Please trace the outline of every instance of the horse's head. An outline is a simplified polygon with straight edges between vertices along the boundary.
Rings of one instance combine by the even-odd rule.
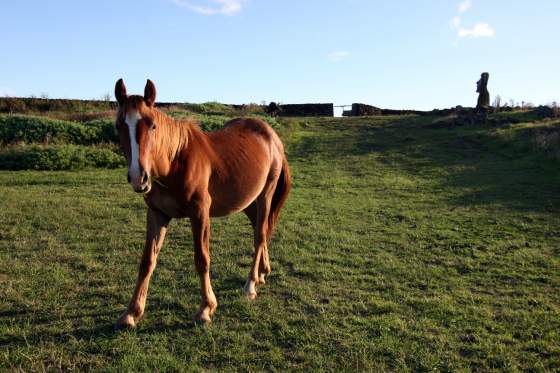
[[[144,96],[136,95],[127,96],[126,88],[122,79],[118,79],[115,88],[115,95],[119,105],[116,122],[116,126],[120,139],[120,143],[128,162],[128,180],[136,193],[148,193],[151,188],[151,170],[153,149],[155,145],[155,133],[156,127],[154,107],[156,95],[156,91],[155,86],[152,81],[148,80],[145,87]]]

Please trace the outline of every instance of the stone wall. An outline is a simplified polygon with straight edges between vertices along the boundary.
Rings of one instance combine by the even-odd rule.
[[[351,110],[343,112],[343,116],[351,117],[368,116],[396,115],[402,115],[419,114],[423,112],[414,110],[404,110],[382,109],[374,106],[358,103],[353,103]]]
[[[278,115],[284,117],[306,117],[317,116],[334,117],[334,105],[331,103],[320,103],[318,104],[286,104],[280,105],[280,110]]]

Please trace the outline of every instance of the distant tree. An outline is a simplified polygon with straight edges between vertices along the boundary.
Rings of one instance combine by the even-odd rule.
[[[42,100],[43,99],[47,99],[49,98],[49,94],[45,92],[42,92],[40,96]]]
[[[514,108],[515,106],[515,101],[514,99],[510,99],[509,104],[510,102],[510,107]]]
[[[109,92],[108,92],[103,95],[102,94],[101,100],[107,102],[111,101],[112,97],[111,93]]]
[[[501,103],[502,99],[500,95],[496,95],[492,105],[494,108],[495,112],[499,112],[500,106],[501,108]]]
[[[266,109],[265,110],[266,113],[273,117],[274,117],[278,116],[281,111],[281,107],[276,103],[274,102],[270,102],[270,103]]]

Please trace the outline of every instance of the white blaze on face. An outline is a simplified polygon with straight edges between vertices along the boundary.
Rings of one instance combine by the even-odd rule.
[[[125,118],[125,123],[127,124],[129,132],[131,155],[131,163],[130,161],[129,171],[132,183],[140,183],[139,147],[136,136],[136,132],[137,124],[141,117],[137,110],[133,110],[128,112]]]

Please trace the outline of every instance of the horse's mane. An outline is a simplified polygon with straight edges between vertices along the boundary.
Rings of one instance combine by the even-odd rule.
[[[156,135],[156,147],[161,156],[165,156],[171,161],[175,159],[180,154],[182,150],[186,149],[190,139],[192,139],[195,133],[201,132],[201,131],[196,121],[190,118],[181,119],[177,120],[154,108],[152,110],[152,114],[157,124]]]

